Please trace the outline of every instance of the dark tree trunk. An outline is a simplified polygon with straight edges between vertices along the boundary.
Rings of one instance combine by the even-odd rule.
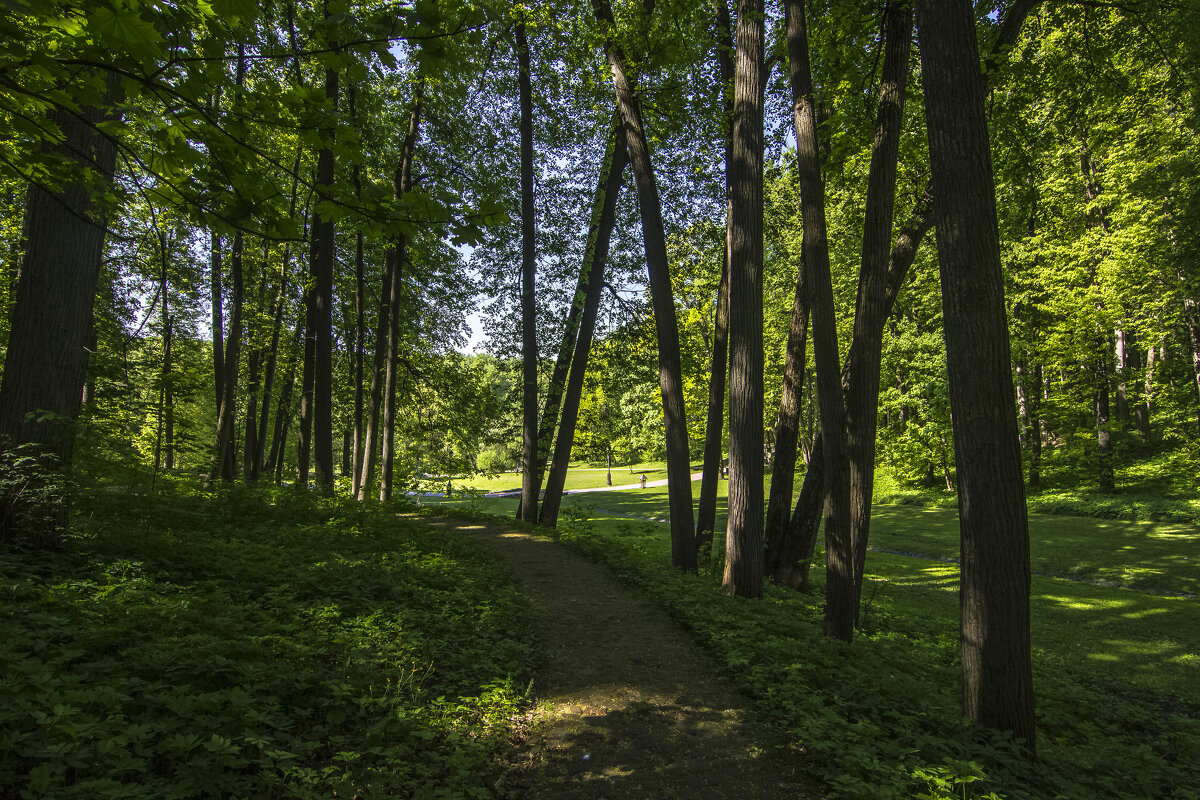
[[[222,394],[218,412],[219,421],[214,459],[210,473],[210,479],[234,480],[233,456],[235,435],[236,400],[240,361],[240,353],[243,323],[244,289],[243,263],[244,237],[240,230],[235,236],[231,254],[231,276],[233,284],[232,306],[224,362],[224,374],[222,380]]]
[[[886,7],[883,66],[867,192],[862,252],[853,339],[847,359],[846,404],[847,443],[850,463],[850,524],[853,553],[854,617],[857,623],[869,534],[874,475],[883,329],[887,318],[887,275],[891,245],[897,164],[908,75],[913,22],[911,3],[903,0],[892,0]]]
[[[1156,361],[1156,347],[1152,346],[1147,349],[1144,365],[1144,377],[1142,401],[1135,410],[1135,424],[1142,439],[1145,444],[1152,444],[1151,413],[1151,405],[1153,398],[1153,380]],[[1200,337],[1193,342],[1195,351],[1193,357],[1196,369],[1200,371],[1200,363],[1196,363],[1196,353],[1200,353]],[[1200,376],[1197,380],[1198,391],[1200,391]]]
[[[166,232],[159,230],[157,236],[160,253],[160,295],[162,304],[163,358],[160,382],[162,395],[162,427],[163,435],[160,440],[161,448],[156,447],[155,467],[159,467],[161,454],[163,467],[168,471],[174,469],[174,435],[173,354],[173,322],[170,311],[168,272],[169,263]],[[155,218],[154,223],[156,229],[158,224]],[[152,218],[154,213],[151,208]]]
[[[579,405],[603,286],[604,272],[623,174],[628,158],[620,125],[614,124],[613,136],[608,145],[602,164],[592,211],[588,242],[585,252],[586,281],[582,285],[584,296],[577,340],[573,356],[570,360],[570,373],[562,403],[562,413],[551,464],[547,477],[545,495],[540,512],[540,524],[549,528],[556,527],[577,422]]]
[[[400,303],[403,287],[403,272],[407,257],[407,237],[403,233],[396,238],[394,249],[395,253],[389,287],[387,321],[387,348],[384,364],[383,411],[383,443],[380,460],[381,468],[379,499],[385,502],[391,499],[395,456],[395,429],[400,330]],[[401,199],[411,189],[413,161],[421,119],[425,76],[420,76],[416,85],[406,133],[402,142],[400,163],[394,174],[394,191],[397,199]]]
[[[803,590],[807,589],[810,564],[791,561],[795,554],[806,554],[805,559],[811,558],[820,528],[825,489],[822,439],[819,431],[814,439],[804,482],[778,552],[778,562],[769,554],[773,545],[768,545],[768,555],[774,565],[768,572],[777,584]],[[890,316],[924,236],[932,226],[932,190],[927,187],[926,191],[919,197],[907,221],[902,227],[893,247],[888,265],[884,312],[885,319]],[[843,389],[848,376],[843,370]],[[854,344],[848,360],[854,359]],[[792,537],[801,537],[800,541],[792,542]]]
[[[799,269],[790,320],[786,351],[780,406],[775,432],[776,448],[766,515],[764,572],[779,583],[784,573],[790,574],[792,565],[784,565],[784,540],[787,535],[794,487],[794,477],[798,447],[801,401],[806,355],[805,350],[808,331],[809,306],[805,267],[801,264]],[[810,466],[805,479],[807,483],[812,466],[810,458]],[[820,508],[817,504],[816,514],[819,520]]]
[[[661,204],[637,94],[627,72],[624,53],[612,38],[605,42],[606,55],[613,78],[618,105],[624,125],[626,142],[637,188],[649,282],[659,350],[660,389],[663,405],[673,566],[693,573],[697,568],[696,538],[694,532],[688,440],[678,330],[669,272]],[[615,25],[608,0],[593,0],[593,7],[601,24]]]
[[[300,427],[297,443],[297,459],[298,471],[296,485],[302,488],[308,487],[312,442],[316,344],[317,311],[316,309],[315,288],[310,281],[304,292],[305,326],[299,410],[299,419]],[[314,222],[310,231],[310,265],[315,263],[315,251],[317,247],[317,227]]]
[[[314,293],[315,351],[313,391],[313,439],[316,486],[322,491],[332,492],[334,474],[332,411],[332,362],[333,340],[332,334],[334,227],[333,221],[322,218],[318,204],[313,215],[313,223],[316,233],[315,257],[312,266]],[[325,131],[326,142],[318,154],[316,184],[318,197],[326,197],[334,182],[333,129]],[[337,110],[339,85],[337,70],[327,68],[325,76],[325,98]]]
[[[984,104],[985,85],[980,74],[973,13],[970,5],[949,0],[917,0],[918,26],[934,197],[951,407],[953,416],[961,535],[960,601],[963,714],[990,728],[1013,731],[1032,755],[1035,748],[1034,701],[1029,634],[1030,569],[1028,528],[1017,430],[994,191]]]
[[[763,589],[763,480],[764,476],[762,292],[763,238],[763,93],[764,30],[762,0],[738,0],[733,129],[733,160],[729,169],[732,217],[729,239],[730,439],[730,472],[726,553],[723,586],[726,592],[740,597],[761,598]]]
[[[516,26],[519,96],[520,176],[522,251],[521,272],[522,393],[522,490],[519,511],[520,519],[536,523],[541,474],[538,441],[537,358],[535,291],[536,264],[535,255],[535,218],[533,172],[533,128],[530,54],[524,22]]]
[[[247,399],[243,456],[243,478],[247,483],[255,480],[254,469],[254,459],[258,449],[257,437],[258,433],[258,397],[260,377],[260,364],[262,357],[261,349],[253,346],[248,353],[247,371],[248,375],[247,390]]]
[[[732,28],[727,0],[714,0],[717,29],[718,78],[722,85],[724,118],[731,129],[725,138],[726,193],[726,232],[721,271],[714,308],[714,329],[711,355],[702,475],[697,512],[697,550],[702,553],[711,553],[718,490],[722,464],[722,447],[726,396],[728,328],[729,234],[732,221],[728,172],[732,159],[733,77],[733,57]]]
[[[842,386],[825,217],[824,189],[821,176],[803,0],[786,0],[787,34],[796,129],[798,170],[804,233],[803,257],[812,287],[813,347],[816,364],[826,471],[825,534],[827,564],[825,630],[827,635],[848,641],[852,638],[855,612],[852,551],[850,537],[849,457],[845,433],[845,407]]]
[[[211,235],[210,280],[212,347],[212,353],[214,374],[215,408],[218,413],[217,422],[218,428],[220,424],[219,410],[223,396],[224,364],[224,333],[222,275],[223,266],[221,237],[216,233]]]
[[[297,361],[303,346],[304,325],[301,321],[297,325],[293,338],[292,355],[289,360],[285,379],[280,391],[276,411],[270,452],[265,468],[268,474],[273,475],[276,483],[281,483],[287,430],[290,424],[291,412],[291,400],[294,389]]]
[[[1040,485],[1040,466],[1042,442],[1040,413],[1042,388],[1042,367],[1036,364],[1030,371],[1025,361],[1021,360],[1015,363],[1016,387],[1019,413],[1023,427],[1022,441],[1029,454],[1029,470],[1028,485],[1032,488]]]
[[[386,252],[373,356],[369,402],[363,446],[363,455],[356,497],[359,501],[365,501],[373,481],[373,475],[379,450],[381,406],[385,373],[384,367],[387,353],[387,340],[390,329],[390,303],[392,279],[396,269],[394,250],[390,249]]]
[[[354,411],[352,441],[351,480],[351,497],[357,497],[362,468],[364,450],[363,445],[364,432],[363,427],[364,401],[363,381],[364,376],[365,338],[365,280],[364,237],[361,230],[356,233],[355,267],[355,323],[353,361],[352,369],[354,390]],[[361,185],[358,165],[354,166],[354,178],[357,196],[361,194]]]
[[[268,421],[278,357],[278,350],[282,331],[283,307],[286,288],[288,253],[285,249],[283,268],[274,306],[271,340],[267,354],[262,390],[262,404],[256,443],[257,447],[253,457],[251,479],[257,481],[263,470],[265,457]]]

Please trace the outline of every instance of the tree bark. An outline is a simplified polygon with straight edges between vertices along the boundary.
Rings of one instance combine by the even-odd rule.
[[[296,365],[298,353],[303,347],[304,324],[302,320],[297,324],[293,339],[292,355],[289,360],[285,379],[280,391],[276,409],[270,452],[265,468],[268,474],[274,475],[277,484],[281,482],[282,465],[286,443],[286,432],[290,422],[292,393],[294,389]]]
[[[730,366],[729,383],[730,425],[730,472],[726,553],[723,586],[726,593],[754,599],[763,595],[763,499],[764,444],[763,425],[763,272],[763,91],[764,31],[762,0],[738,0],[733,129],[733,159],[729,173],[732,225],[730,229],[729,310]]]
[[[1035,749],[1034,702],[1029,634],[1030,567],[1028,530],[1017,429],[994,190],[981,76],[971,5],[955,0],[917,0],[917,16],[935,209],[951,407],[953,416],[961,535],[960,622],[964,714],[990,728],[1013,731],[1032,755]]]
[[[854,618],[857,623],[869,536],[875,465],[878,404],[883,334],[887,316],[887,275],[891,245],[897,165],[908,73],[913,23],[912,6],[904,0],[891,0],[886,7],[883,65],[867,191],[861,264],[852,344],[847,359],[846,422],[850,472],[850,533],[853,552]]]
[[[626,144],[637,187],[650,289],[658,342],[660,388],[663,405],[673,566],[693,573],[697,568],[696,540],[694,531],[688,442],[678,330],[670,279],[660,198],[641,115],[640,103],[626,68],[624,53],[610,35],[605,42],[606,55],[613,78],[618,107],[624,124]],[[612,29],[615,25],[608,0],[592,0],[598,21]]]
[[[1110,392],[1112,357],[1112,347],[1108,336],[1097,338],[1094,374],[1094,407],[1097,438],[1097,454],[1098,484],[1100,492],[1111,493],[1115,491],[1110,423]]]
[[[333,221],[323,218],[319,205],[314,208],[313,223],[316,233],[315,257],[312,264],[314,292],[315,350],[313,393],[313,437],[315,476],[318,489],[330,493],[333,487],[334,469],[332,421],[332,361],[333,341],[332,332],[334,229]],[[335,165],[333,151],[334,130],[330,128],[325,131],[325,143],[318,155],[316,189],[318,197],[326,197],[334,182]],[[325,73],[325,98],[336,112],[338,102],[339,83],[337,70],[330,68]]]
[[[228,482],[234,480],[233,459],[235,433],[236,395],[239,372],[244,296],[243,263],[244,235],[239,231],[235,235],[231,253],[231,277],[233,284],[232,307],[230,315],[229,329],[224,357],[224,374],[222,380],[222,394],[218,412],[218,430],[214,458],[210,472],[210,479],[215,480],[219,478]]]
[[[305,327],[299,410],[299,418],[300,428],[297,443],[297,458],[298,470],[296,486],[307,489],[311,459],[316,348],[316,332],[318,315],[316,309],[315,288],[311,283],[304,290]],[[310,231],[310,251],[309,264],[315,264],[315,252],[317,247],[318,234],[314,216]]]
[[[381,469],[379,498],[382,503],[391,499],[395,456],[395,430],[400,329],[400,303],[403,287],[403,270],[407,257],[407,236],[401,233],[396,239],[394,247],[395,253],[389,290],[388,308],[387,349],[384,367],[383,408],[383,445],[380,459]],[[422,113],[424,79],[423,75],[418,78],[406,133],[402,142],[400,163],[394,175],[394,191],[397,199],[401,199],[412,187],[412,166]]]
[[[222,243],[220,235],[214,232],[211,237],[210,264],[210,292],[213,369],[214,373],[215,407],[218,411],[217,424],[219,428],[220,423],[219,410],[223,396],[224,364],[224,331],[222,278],[223,260]]]
[[[612,230],[615,222],[616,206],[628,157],[620,124],[614,120],[613,134],[608,144],[602,164],[593,206],[587,246],[585,252],[586,280],[583,284],[584,294],[578,335],[570,365],[570,371],[562,403],[562,418],[559,424],[550,470],[547,475],[545,496],[540,509],[540,525],[550,528],[556,527],[577,422],[579,405],[603,286],[604,273]]]
[[[765,573],[778,582],[784,572],[790,575],[790,565],[784,566],[784,542],[787,532],[792,501],[798,444],[801,402],[806,356],[805,352],[809,317],[808,287],[805,266],[801,264],[798,272],[787,340],[780,408],[775,429],[776,446],[765,523]],[[804,481],[809,481],[812,459]],[[815,512],[819,520],[820,509],[818,505]]]
[[[530,53],[525,26],[523,21],[516,26],[516,50],[518,61],[519,125],[520,147],[520,191],[522,254],[521,272],[522,352],[522,490],[519,510],[520,518],[529,522],[536,522],[541,473],[538,432],[537,364],[538,356],[536,333],[535,282],[536,275],[534,186],[533,177],[533,132]]]
[[[803,257],[812,287],[813,348],[816,366],[826,473],[825,530],[827,570],[825,620],[825,634],[848,642],[853,636],[854,610],[853,556],[850,537],[849,457],[845,433],[845,406],[841,383],[836,323],[828,249],[823,182],[818,148],[804,6],[803,0],[786,0],[785,8],[797,147],[797,158],[804,233]]]
[[[715,301],[713,342],[711,354],[702,474],[697,513],[697,548],[700,553],[710,553],[715,525],[716,503],[722,464],[722,450],[726,394],[728,329],[729,232],[732,222],[728,173],[732,159],[733,77],[734,79],[732,29],[727,0],[713,0],[717,24],[716,37],[717,43],[718,77],[722,84],[723,111],[730,130],[725,139],[726,195],[725,222],[726,232],[722,258],[722,268]]]
[[[1197,391],[1197,422],[1200,427],[1200,304],[1194,297],[1188,296],[1184,298],[1184,320],[1188,333],[1192,352],[1193,376]],[[1148,387],[1150,383],[1149,376],[1147,382]],[[1147,424],[1147,439],[1148,435],[1148,422]],[[1149,397],[1149,388],[1146,395]]]
[[[381,408],[385,375],[384,368],[387,352],[387,340],[390,329],[390,308],[391,286],[395,269],[395,250],[388,249],[385,259],[373,356],[369,402],[363,446],[363,456],[357,488],[356,500],[365,501],[372,484],[374,470],[379,449]]]

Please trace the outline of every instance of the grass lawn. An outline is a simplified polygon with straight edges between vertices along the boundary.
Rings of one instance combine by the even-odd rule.
[[[484,492],[521,491],[521,474],[514,472],[506,472],[493,476],[480,475],[470,476],[459,476],[452,479],[456,490],[460,487]],[[638,483],[641,474],[645,473],[650,481],[666,478],[666,468],[664,462],[649,462],[631,465],[612,466],[612,485],[624,485]],[[607,468],[593,466],[581,462],[571,465],[566,477],[565,490],[602,487],[607,485]],[[701,470],[702,465],[696,464],[691,467],[693,472]]]

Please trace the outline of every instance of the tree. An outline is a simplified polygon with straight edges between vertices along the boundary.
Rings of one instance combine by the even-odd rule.
[[[754,0],[739,0],[737,18],[732,161],[730,165],[730,203],[732,214],[729,241],[730,409],[730,486],[725,568],[723,583],[726,592],[745,597],[762,597],[763,556],[763,314],[762,310],[763,228],[763,98],[764,26],[762,5]]]
[[[995,200],[984,99],[973,16],[969,5],[953,0],[917,0],[917,17],[935,206],[935,215],[958,480],[961,535],[960,602],[964,714],[991,728],[1014,731],[1031,754],[1035,751],[1034,703],[1029,632],[1030,573],[1028,531],[1012,381]]]
[[[522,492],[519,510],[520,518],[536,523],[542,464],[538,444],[538,418],[537,373],[538,350],[536,334],[535,283],[536,272],[534,191],[533,180],[533,132],[530,54],[525,24],[522,20],[516,26],[516,50],[519,64],[518,73],[519,98],[521,226],[521,293],[523,446],[522,453]]]

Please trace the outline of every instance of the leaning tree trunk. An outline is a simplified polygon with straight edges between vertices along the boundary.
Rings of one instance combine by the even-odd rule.
[[[883,66],[867,192],[861,262],[852,347],[847,359],[846,424],[850,466],[850,533],[853,552],[854,618],[857,623],[869,534],[875,465],[879,389],[882,353],[882,336],[886,318],[887,273],[891,243],[898,155],[909,66],[909,53],[913,26],[912,5],[901,0],[891,0],[886,9]]]
[[[530,54],[524,22],[516,25],[520,121],[520,175],[522,254],[521,280],[522,382],[522,490],[519,510],[520,518],[529,522],[536,522],[541,472],[538,441],[537,358],[535,291],[536,264],[535,257],[535,219],[533,173],[533,128]]]
[[[586,279],[581,282],[584,295],[574,356],[570,360],[570,372],[562,403],[562,414],[550,468],[547,475],[545,497],[540,510],[540,525],[550,528],[556,527],[577,422],[579,405],[603,286],[603,278],[616,211],[616,205],[628,157],[620,124],[614,120],[614,128],[601,166],[584,259]]]
[[[714,307],[714,328],[710,367],[703,462],[696,526],[698,552],[710,554],[715,526],[716,503],[722,464],[722,452],[727,375],[729,248],[729,233],[732,223],[728,171],[733,159],[732,131],[733,103],[732,84],[734,79],[732,29],[727,0],[714,0],[717,27],[716,34],[718,78],[721,82],[724,117],[731,130],[725,137],[726,180],[725,185],[725,237],[722,258],[722,265]]]
[[[738,0],[733,129],[733,159],[730,171],[732,225],[730,229],[729,310],[730,363],[729,386],[730,422],[730,471],[725,569],[722,583],[726,592],[740,597],[761,598],[763,589],[763,314],[762,310],[763,222],[763,92],[764,28],[762,0]]]
[[[671,286],[661,203],[641,114],[640,103],[627,69],[625,54],[611,37],[605,41],[606,56],[613,78],[617,102],[625,128],[626,145],[637,186],[647,267],[659,349],[659,376],[663,407],[673,565],[686,571],[697,570],[696,538],[694,533],[689,452],[678,329]],[[615,25],[608,0],[592,0],[598,21],[612,29]]]
[[[963,713],[987,727],[1014,732],[1032,755],[1036,746],[1029,627],[1030,562],[1027,518],[1018,439],[993,178],[972,7],[957,0],[917,0],[918,28],[935,209],[950,398],[953,418],[961,535],[960,598]]]
[[[845,432],[845,406],[842,388],[835,313],[826,230],[824,192],[820,168],[804,6],[803,0],[786,0],[787,32],[797,145],[797,159],[804,231],[803,258],[813,287],[813,347],[816,364],[826,475],[825,534],[827,563],[825,625],[825,634],[847,641],[852,639],[855,607],[850,524],[849,457]]]
[[[802,263],[798,271],[786,349],[780,408],[775,429],[775,453],[766,515],[764,572],[778,582],[782,573],[787,572],[783,541],[787,533],[794,486],[794,477],[798,448],[801,399],[806,355],[805,351],[808,332],[809,304],[805,269]],[[811,457],[810,466],[806,473],[806,483],[813,470]]]

